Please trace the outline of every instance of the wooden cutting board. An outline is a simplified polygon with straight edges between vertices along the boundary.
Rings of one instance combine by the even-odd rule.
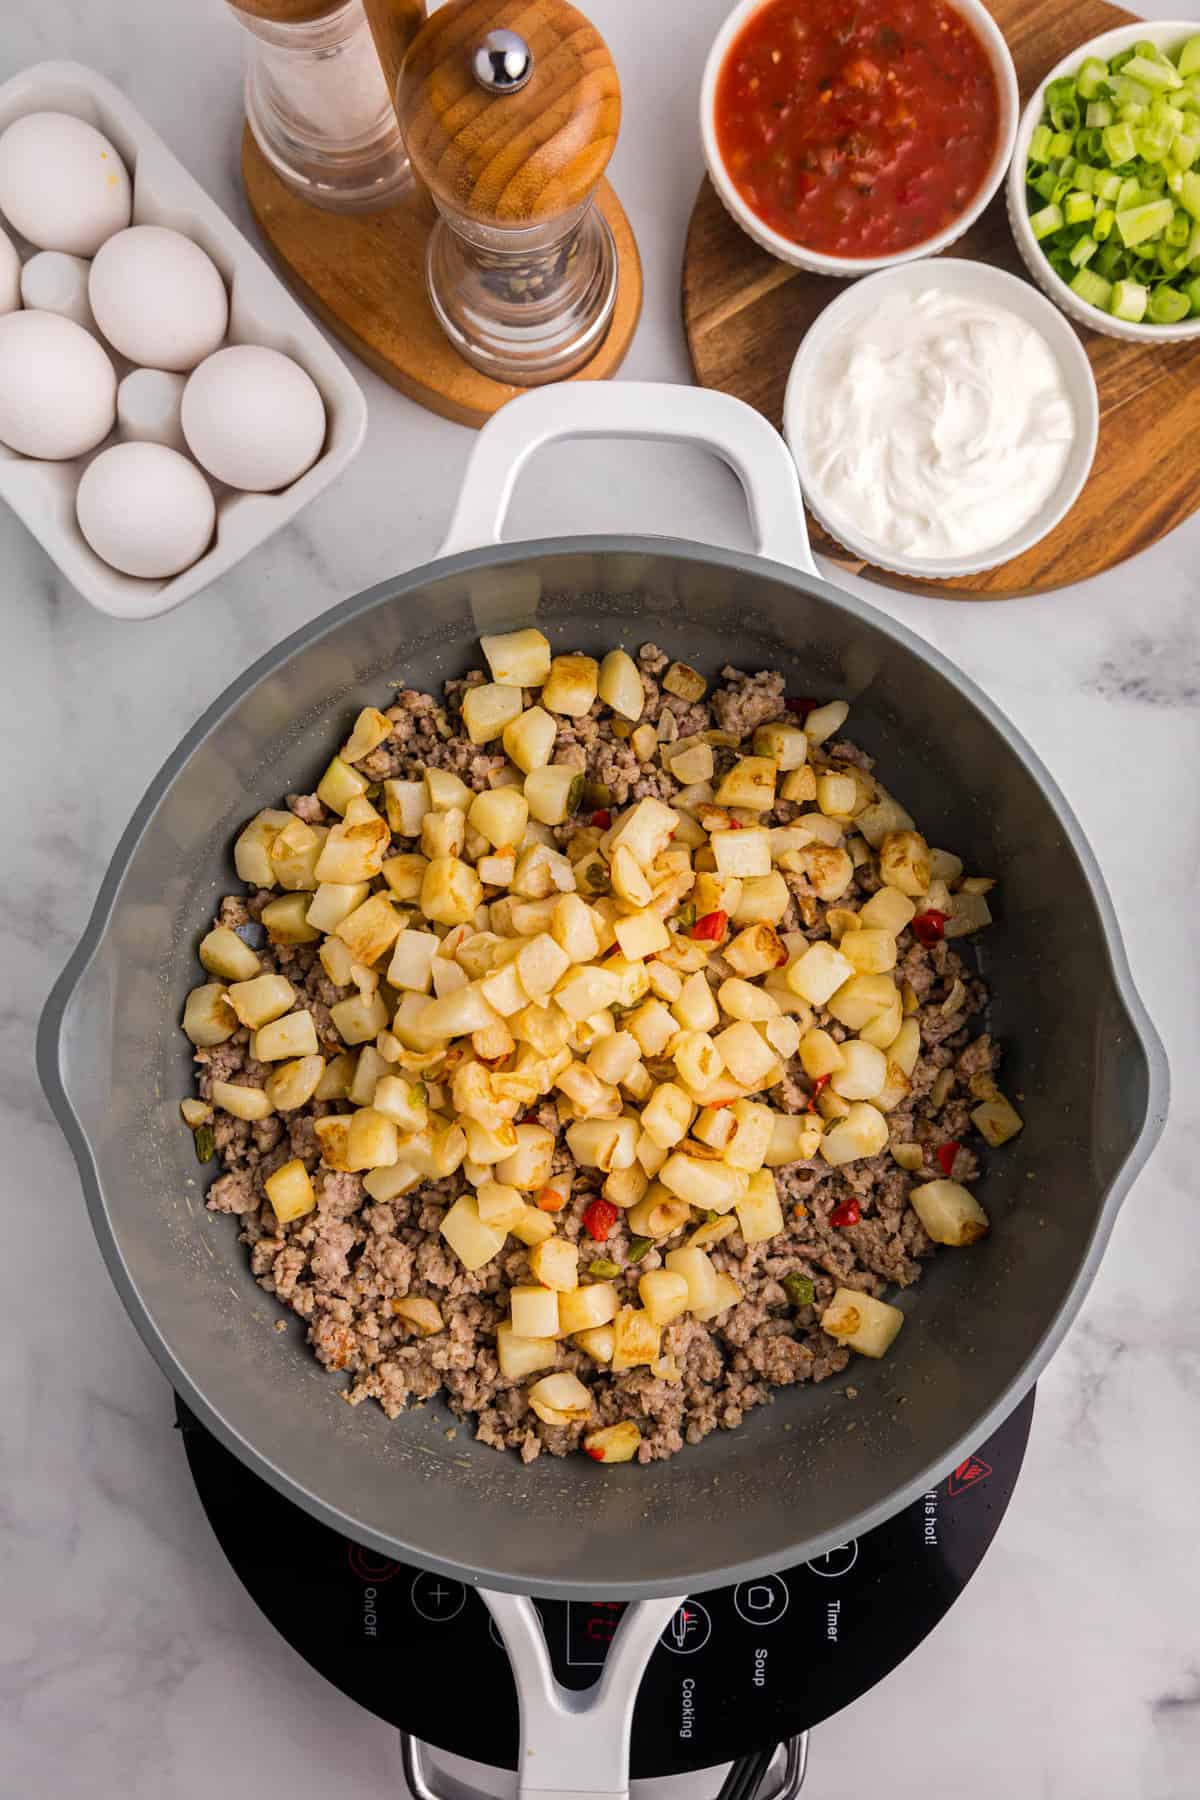
[[[1096,458],[1087,484],[1072,510],[1048,536],[1026,553],[991,571],[936,583],[935,591],[954,599],[995,599],[1045,592],[1088,579],[1152,545],[1200,507],[1200,476],[1196,449],[1200,427],[1200,340],[1168,346],[1134,344],[1080,330],[1099,389],[1100,427]],[[793,269],[757,247],[730,219],[706,177],[691,215],[683,265],[683,318],[696,381],[743,398],[780,428],[786,382],[798,342],[823,308],[849,284]],[[1100,0],[989,0],[989,6],[1010,45],[1024,102],[1052,65],[1089,38],[1132,20],[1132,15]],[[978,223],[946,253],[986,261],[1028,278],[1009,229],[1002,189]],[[834,542],[809,516],[814,546],[855,571],[866,566]],[[929,587],[871,568],[871,576],[900,587]]]

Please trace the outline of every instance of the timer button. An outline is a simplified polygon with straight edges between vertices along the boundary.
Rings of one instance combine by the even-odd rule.
[[[859,1548],[857,1539],[832,1548],[823,1555],[808,1562],[806,1566],[813,1573],[824,1578],[836,1578],[847,1574],[857,1561]]]
[[[446,1622],[456,1617],[463,1609],[466,1599],[466,1590],[462,1584],[430,1573],[422,1572],[414,1579],[410,1593],[411,1603],[419,1616],[429,1622]]]
[[[739,1616],[747,1623],[754,1626],[766,1626],[778,1622],[786,1613],[789,1602],[789,1592],[785,1583],[779,1577],[768,1576],[740,1584],[734,1589],[734,1606]]]

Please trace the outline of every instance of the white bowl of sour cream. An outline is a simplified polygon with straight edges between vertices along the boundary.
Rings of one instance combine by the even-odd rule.
[[[806,334],[793,363],[785,398],[784,429],[810,510],[839,544],[889,572],[931,581],[980,572],[1017,556],[1045,536],[1069,511],[1086,481],[1096,447],[1100,409],[1089,361],[1075,332],[1053,305],[1026,281],[983,264],[946,257],[882,271],[854,283],[826,308]]]

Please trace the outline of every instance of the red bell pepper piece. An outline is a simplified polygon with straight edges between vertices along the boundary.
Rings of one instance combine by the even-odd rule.
[[[912,929],[919,942],[927,947],[943,940],[947,914],[936,909],[930,909],[916,916],[912,922]]]
[[[719,941],[725,934],[728,923],[728,916],[726,912],[719,909],[701,916],[692,926],[689,935],[693,940],[708,941]]]
[[[951,1176],[956,1156],[961,1147],[960,1142],[948,1141],[937,1148],[936,1153],[937,1160],[943,1172],[947,1177]]]
[[[861,1221],[861,1207],[857,1198],[852,1198],[836,1208],[830,1215],[830,1222],[834,1227],[843,1228],[855,1225]]]
[[[615,1204],[603,1199],[596,1199],[589,1204],[583,1213],[583,1225],[589,1236],[596,1242],[606,1241],[618,1219],[619,1209]]]

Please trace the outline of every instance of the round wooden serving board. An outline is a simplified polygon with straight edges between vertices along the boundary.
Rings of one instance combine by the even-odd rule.
[[[266,242],[308,308],[362,360],[406,396],[453,421],[477,428],[523,389],[496,381],[462,360],[443,334],[427,298],[424,251],[435,213],[425,192],[414,183],[411,195],[389,208],[372,213],[342,214],[315,208],[283,184],[264,159],[247,126],[242,143],[242,178],[247,197]],[[570,380],[600,380],[615,375],[633,338],[640,314],[643,288],[641,261],[632,229],[613,188],[601,180],[595,200],[612,231],[618,257],[619,281],[613,319],[606,339],[594,358]]]
[[[965,599],[997,599],[1048,591],[1088,579],[1154,544],[1200,507],[1195,445],[1200,421],[1200,340],[1168,346],[1126,343],[1101,334],[1080,331],[1100,392],[1100,432],[1094,466],[1076,505],[1050,534],[1026,553],[991,571],[936,583],[934,591]],[[691,216],[683,266],[683,318],[697,382],[742,397],[780,428],[786,382],[798,342],[823,308],[849,284],[792,268],[759,249],[730,219],[706,176]],[[1132,20],[1132,15],[1101,0],[988,0],[1014,57],[1023,103],[1052,65],[1087,39]],[[946,253],[989,262],[1029,279],[1011,236],[1002,189],[973,228]],[[855,571],[866,566],[834,542],[809,516],[814,546]],[[929,587],[871,568],[871,574],[897,587]]]

